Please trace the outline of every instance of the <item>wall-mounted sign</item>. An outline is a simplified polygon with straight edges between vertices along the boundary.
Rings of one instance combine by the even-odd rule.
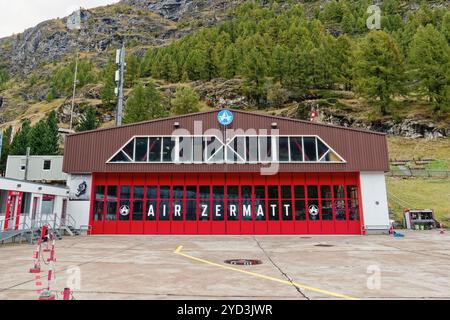
[[[82,201],[86,201],[90,200],[91,183],[92,179],[90,175],[71,175],[68,180],[67,184],[70,190],[69,196],[72,201],[77,200]]]
[[[218,116],[218,120],[221,125],[226,126],[230,125],[233,121],[234,120],[234,116],[232,112],[228,110],[223,110],[219,112]]]

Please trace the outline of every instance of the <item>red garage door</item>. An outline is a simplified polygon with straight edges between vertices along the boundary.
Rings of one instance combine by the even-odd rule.
[[[205,235],[324,234],[362,234],[360,199],[359,175],[355,173],[335,174],[291,174],[281,173],[275,176],[262,176],[258,174],[205,174],[200,175],[184,174],[107,174],[94,174],[94,184],[91,211],[91,223],[94,234],[144,234]]]

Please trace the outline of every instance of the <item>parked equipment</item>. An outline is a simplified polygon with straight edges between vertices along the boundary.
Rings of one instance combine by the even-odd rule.
[[[429,209],[417,210],[408,210],[410,209],[404,211],[404,220],[406,229],[419,230],[429,230],[437,228],[437,222],[434,218],[434,214],[433,210]]]

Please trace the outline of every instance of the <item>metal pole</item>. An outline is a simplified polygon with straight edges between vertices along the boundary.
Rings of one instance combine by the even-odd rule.
[[[26,158],[25,167],[24,180],[27,181],[28,179],[28,174],[29,160],[31,149],[30,147],[27,147],[26,152]]]
[[[123,87],[124,83],[125,63],[125,46],[123,42],[120,51],[119,61],[117,61],[119,69],[119,76],[117,80],[116,78],[117,84],[117,97],[118,97],[116,113],[116,126],[121,126],[122,124],[123,112],[123,102],[124,98]]]
[[[73,86],[73,92],[71,108],[70,113],[70,124],[69,129],[72,130],[73,126],[73,115],[75,100],[76,89],[77,81],[78,63],[78,53],[77,51],[76,57],[76,61],[74,77]]]

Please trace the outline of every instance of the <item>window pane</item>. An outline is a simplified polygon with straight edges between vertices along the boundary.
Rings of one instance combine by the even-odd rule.
[[[105,186],[96,186],[95,189],[95,196],[97,200],[103,200],[105,197]]]
[[[255,199],[265,199],[266,197],[266,195],[265,186],[255,186]]]
[[[180,137],[179,140],[179,161],[184,163],[188,163],[193,161],[193,139],[190,137]]]
[[[329,148],[319,139],[317,139],[318,153],[318,159],[320,159],[328,152]]]
[[[159,220],[164,221],[169,221],[170,219],[170,202],[167,200],[162,200],[160,201],[159,210]]]
[[[256,137],[247,137],[246,140],[246,147],[247,145],[246,152],[246,161],[251,162],[258,162],[258,138]]]
[[[131,187],[129,186],[121,186],[120,189],[120,198],[123,199],[130,199],[131,195]]]
[[[332,209],[332,201],[330,200],[325,200],[323,201],[322,202],[322,220],[324,220],[328,221],[333,220]]]
[[[172,213],[173,217],[173,221],[182,221],[183,219],[184,205],[182,200],[175,200],[173,203]]]
[[[245,199],[251,199],[252,197],[252,186],[242,186],[241,190],[242,198]]]
[[[204,200],[204,199],[200,201],[199,205],[200,211],[200,215],[199,220],[202,221],[209,221],[210,219],[211,212],[210,201],[208,200]]]
[[[260,157],[260,162],[271,162],[273,161],[272,154],[272,138],[270,137],[259,137]]]
[[[108,186],[107,191],[108,189],[108,194],[107,192],[108,199],[117,199],[118,187],[116,186]]]
[[[253,217],[253,207],[252,200],[248,199],[249,200],[242,200],[242,219],[245,221],[251,221]]]
[[[195,186],[187,186],[186,189],[186,197],[187,199],[196,200],[197,198],[197,187]]]
[[[213,200],[213,220],[216,221],[224,221],[225,219],[225,203],[223,197],[221,198],[217,198]]]
[[[222,142],[220,142],[220,140],[215,137],[207,137],[206,140],[206,160],[209,162],[216,163],[225,161],[224,160],[224,151]]]
[[[229,186],[227,189],[227,193],[228,199],[238,199],[238,194],[239,188],[236,186]]]
[[[349,219],[352,221],[359,221],[359,204],[358,200],[350,200],[348,201]]]
[[[345,200],[335,200],[334,205],[335,214],[336,216],[336,220],[343,221],[347,220],[346,215]]]
[[[292,207],[292,201],[288,200],[283,200],[282,203],[282,220],[287,221],[289,221],[293,220]]]
[[[279,140],[278,157],[280,162],[288,162],[289,160],[289,138],[287,137],[280,137]]]
[[[305,201],[301,200],[297,200],[296,202],[295,200],[295,210],[296,220],[299,221],[305,221],[306,219],[306,210]]]
[[[210,198],[210,191],[211,191],[209,186],[200,186],[200,199],[205,200],[209,200]]]
[[[345,197],[345,187],[342,185],[338,185],[340,186],[334,186],[334,197],[337,199],[344,199]]]
[[[228,147],[227,154],[227,161],[234,163],[238,162],[245,162],[246,157],[245,154],[245,138],[243,137],[236,137]],[[240,157],[237,156],[239,155]]]
[[[94,208],[94,221],[101,221],[103,220],[104,202],[102,201],[95,201]]]
[[[134,156],[134,138],[129,144],[122,149],[124,153],[125,152],[132,160]]]
[[[239,219],[239,204],[238,200],[228,200],[227,204],[228,220],[231,221],[238,221]]]
[[[214,186],[213,189],[213,199],[218,200],[222,200],[224,199],[224,195],[225,189],[223,186]]]
[[[109,221],[113,221],[117,220],[117,208],[118,204],[117,201],[111,200],[113,201],[109,200],[107,202],[107,213],[106,220]]]
[[[278,186],[268,186],[268,198],[271,199],[279,199]]]
[[[292,197],[292,187],[290,186],[283,186],[281,187],[282,197],[284,199],[291,199]]]
[[[266,207],[267,201],[263,198],[258,199],[258,197],[256,201],[255,199],[255,217],[257,221],[265,221],[266,219]]]
[[[147,198],[150,199],[157,199],[157,187],[155,186],[150,186],[148,187],[147,188]]]
[[[136,144],[135,161],[138,162],[147,162],[147,157],[148,151],[147,153],[148,143],[148,138],[137,138],[136,140]]]
[[[156,219],[158,205],[157,207],[157,201],[155,200],[150,200],[152,201],[147,201],[147,205],[146,209],[147,211],[146,216],[146,220],[151,221],[155,221]]]
[[[173,154],[175,147],[175,138],[167,138],[167,137],[163,139],[163,162],[173,162],[174,160],[174,154]]]
[[[279,205],[278,200],[269,200],[269,220],[273,221],[277,221],[280,220],[279,213]]]
[[[186,220],[189,221],[196,221],[197,219],[197,202],[195,201],[187,201],[186,204]]]
[[[304,199],[305,197],[305,187],[303,186],[296,186],[294,187],[295,197],[297,199]]]
[[[184,196],[184,187],[182,186],[174,186],[173,189],[173,198],[177,200],[182,200]]]
[[[312,161],[317,161],[316,146],[316,138],[312,137],[305,137],[304,140],[305,157],[305,161],[309,161],[314,162]]]
[[[311,199],[317,199],[318,197],[318,187],[316,186],[308,186],[308,198]]]
[[[149,161],[152,162],[161,162],[161,138],[150,138],[149,141]]]
[[[347,197],[350,199],[358,199],[358,187],[356,186],[347,186]]]
[[[122,221],[129,221],[130,219],[130,215],[131,211],[130,206],[131,205],[130,200],[122,200],[120,201],[119,216],[119,220]]]
[[[310,200],[309,199],[308,204],[309,220],[316,221],[320,220],[320,211],[319,204],[318,200]]]
[[[332,197],[331,190],[331,186],[322,186],[320,187],[321,191],[321,198],[324,199],[331,199]]]
[[[135,186],[133,191],[134,191],[133,193],[134,199],[143,199],[144,197],[144,187],[142,186]]]
[[[202,137],[195,137],[194,140],[194,152],[193,154],[194,158],[194,162],[203,162],[204,158],[204,149],[205,145]]]
[[[113,162],[131,162],[130,158],[129,158],[125,155],[123,151],[121,151],[110,161]]]
[[[159,194],[160,199],[170,199],[170,186],[161,186],[160,189],[160,196]]]
[[[303,161],[303,155],[302,138],[300,137],[291,137],[290,140],[291,160],[292,161]]]
[[[138,201],[134,201],[133,204],[133,221],[142,221],[143,219],[144,210],[143,205],[144,204],[142,200]]]

